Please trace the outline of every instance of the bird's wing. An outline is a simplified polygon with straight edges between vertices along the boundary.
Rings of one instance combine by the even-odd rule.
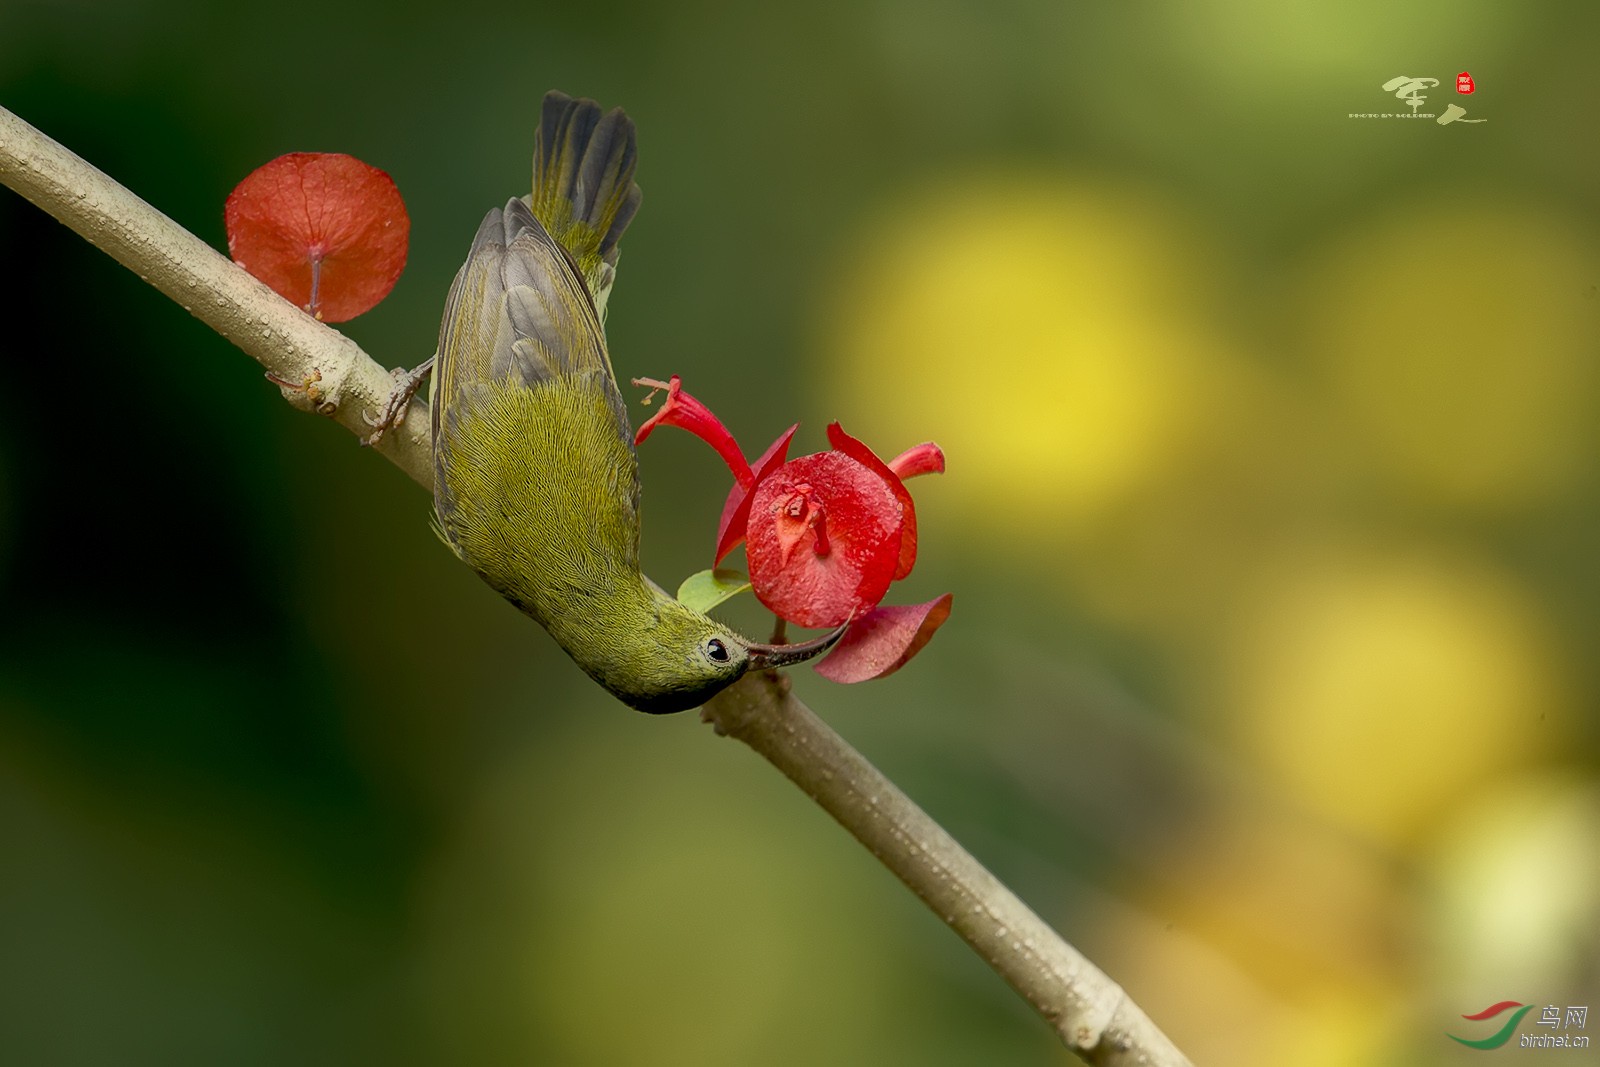
[[[534,217],[522,199],[512,199],[503,210],[490,210],[477,232],[470,251],[450,290],[442,322],[432,400],[436,434],[447,427],[443,423],[474,406],[473,390],[486,384],[534,386],[554,378],[583,378],[604,395],[615,418],[617,434],[632,447],[632,429],[609,361],[600,320],[573,260]]]

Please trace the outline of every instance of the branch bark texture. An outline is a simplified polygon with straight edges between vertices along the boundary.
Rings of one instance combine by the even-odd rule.
[[[1068,1047],[1091,1065],[1181,1067],[1190,1063],[1118,987],[1050,928],[913,802],[790,693],[786,678],[758,671],[709,701],[702,715],[718,732],[744,742],[788,776],[885,864],[1047,1020]],[[85,161],[0,107],[0,182],[13,188],[149,282],[242,349],[282,382],[290,403],[333,418],[361,437],[370,431],[363,415],[381,410],[391,391],[392,377],[348,338],[309,317],[207,245]],[[386,434],[376,450],[428,489],[432,487],[430,426],[423,405],[416,405],[405,423]]]

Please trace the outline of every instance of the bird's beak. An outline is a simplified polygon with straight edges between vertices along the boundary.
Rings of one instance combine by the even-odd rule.
[[[748,643],[747,648],[750,655],[750,669],[757,670],[784,667],[808,661],[829,649],[840,639],[849,623],[810,641],[790,644],[772,644]]]

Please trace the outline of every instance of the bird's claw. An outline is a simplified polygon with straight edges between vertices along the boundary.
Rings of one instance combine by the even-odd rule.
[[[433,368],[434,356],[410,371],[396,367],[390,373],[395,383],[380,414],[375,419],[371,413],[362,411],[363,421],[374,428],[372,433],[361,439],[361,444],[366,447],[376,446],[389,429],[403,424],[413,397]]]

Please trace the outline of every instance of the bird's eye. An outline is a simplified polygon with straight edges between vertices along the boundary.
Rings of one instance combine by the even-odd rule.
[[[718,662],[726,662],[729,658],[729,654],[724,644],[718,639],[711,639],[706,646],[707,652],[711,659]]]

